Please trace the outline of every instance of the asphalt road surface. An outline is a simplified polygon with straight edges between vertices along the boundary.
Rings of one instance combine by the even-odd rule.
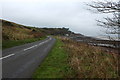
[[[55,42],[55,39],[51,37],[49,37],[44,40],[31,43],[30,43],[23,45],[11,48],[4,50],[3,49],[2,58],[0,58],[1,61],[2,59],[2,78],[30,78],[35,70],[40,64],[47,55],[48,53],[51,49]]]

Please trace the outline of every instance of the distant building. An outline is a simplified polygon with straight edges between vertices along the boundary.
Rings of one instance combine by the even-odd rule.
[[[69,35],[70,34],[66,34],[64,35],[68,37]]]

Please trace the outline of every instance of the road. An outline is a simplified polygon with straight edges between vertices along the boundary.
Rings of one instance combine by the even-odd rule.
[[[23,45],[11,48],[4,50],[3,49],[2,58],[0,58],[1,61],[2,59],[2,77],[5,78],[30,78],[35,70],[40,64],[47,55],[48,53],[51,49],[55,42],[55,39],[51,37],[49,37],[44,40],[39,41],[31,43],[30,43]]]

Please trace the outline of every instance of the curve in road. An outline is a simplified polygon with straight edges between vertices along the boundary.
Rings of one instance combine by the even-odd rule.
[[[45,57],[46,57],[48,53],[51,49],[55,42],[55,39],[51,37],[49,37],[44,40],[31,43],[15,47],[4,50],[3,51],[2,55],[3,54],[2,58],[0,58],[1,61],[2,59],[2,77],[5,78],[30,78],[35,70],[40,64]]]

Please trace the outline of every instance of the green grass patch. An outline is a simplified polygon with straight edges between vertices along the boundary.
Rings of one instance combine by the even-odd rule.
[[[42,64],[38,67],[33,75],[33,78],[64,78],[69,76],[69,78],[72,74],[72,71],[69,66],[68,61],[68,55],[64,49],[63,46],[64,45],[61,41],[57,39],[55,44],[53,48],[47,57]]]
[[[10,48],[16,46],[23,45],[24,44],[33,42],[45,39],[47,37],[44,37],[40,38],[34,38],[22,40],[3,40],[2,43],[2,49],[5,49]]]

